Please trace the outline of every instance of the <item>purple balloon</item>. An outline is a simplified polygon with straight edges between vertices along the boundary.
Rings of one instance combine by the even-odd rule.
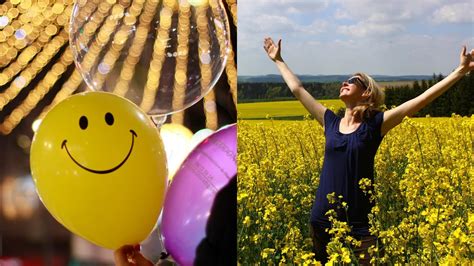
[[[237,132],[236,125],[234,124],[223,128],[211,135],[197,146],[189,155],[178,170],[166,194],[164,204],[161,229],[165,247],[175,261],[182,265],[193,265],[197,246],[205,236],[206,224],[217,192],[227,184],[231,178],[237,174]]]

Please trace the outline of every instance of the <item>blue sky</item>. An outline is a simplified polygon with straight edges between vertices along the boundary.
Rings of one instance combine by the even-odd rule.
[[[263,39],[268,36],[275,40],[282,39],[282,56],[296,74],[348,74],[361,71],[370,74],[401,75],[442,73],[446,75],[458,66],[460,49],[463,44],[467,45],[469,50],[474,48],[474,0],[347,0],[238,0],[238,75],[247,75],[277,74],[278,71],[263,49]]]

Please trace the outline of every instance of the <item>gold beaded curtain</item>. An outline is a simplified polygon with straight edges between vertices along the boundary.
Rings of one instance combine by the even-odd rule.
[[[74,65],[73,55],[69,45],[68,29],[71,12],[74,4],[72,0],[12,0],[3,2],[0,0],[0,133],[7,136],[23,121],[31,126],[32,121],[38,118],[42,118],[50,108],[73,93],[84,91],[86,87],[79,72]],[[182,112],[174,113],[167,121],[182,124],[194,131],[204,127],[215,129],[225,124],[236,122],[237,82],[236,57],[236,49],[237,0],[209,0],[211,8],[213,1],[222,1],[227,11],[230,27],[231,43],[225,70],[212,91],[204,97],[201,101]],[[107,5],[120,5],[132,7],[134,3],[142,3],[148,0],[116,0],[98,1],[90,0],[99,5],[96,12],[104,12],[100,8],[100,3]],[[166,28],[160,27],[157,35],[166,37],[169,33]],[[182,92],[183,88],[178,81],[174,87],[175,91]],[[201,69],[202,77],[202,82],[206,82],[205,66]],[[176,64],[183,67],[186,63],[178,58]],[[187,20],[192,18],[180,13],[180,19]],[[137,20],[130,20],[123,25],[137,23]],[[151,60],[162,60],[159,53]],[[175,80],[179,80],[180,72],[176,72]],[[100,34],[100,29],[96,29],[92,34]],[[147,103],[143,102],[141,107],[147,109]],[[109,15],[113,8],[101,15]],[[147,85],[157,80],[147,80]],[[166,3],[170,0],[158,0]],[[122,49],[132,49],[130,46]],[[136,12],[143,11],[136,8]],[[120,94],[120,90],[114,93]],[[183,40],[178,39],[178,43]]]

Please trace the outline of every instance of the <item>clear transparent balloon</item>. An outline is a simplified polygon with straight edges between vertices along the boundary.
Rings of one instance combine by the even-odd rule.
[[[207,94],[217,82],[225,67],[230,44],[229,28],[226,12],[220,0],[144,0],[121,1],[79,0],[75,3],[70,24],[70,41],[76,66],[90,89],[100,91],[107,91],[125,97],[139,106],[151,116],[161,116],[182,110],[194,104]]]

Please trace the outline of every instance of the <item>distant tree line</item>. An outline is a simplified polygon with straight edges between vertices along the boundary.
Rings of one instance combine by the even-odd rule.
[[[249,102],[268,101],[291,100],[295,99],[288,87],[285,83],[264,83],[238,83],[238,99],[240,103]],[[304,88],[317,99],[337,99],[339,95],[340,82],[326,83],[311,82],[307,83],[303,83]]]
[[[436,117],[445,116],[450,116],[454,113],[464,116],[474,114],[474,73],[465,76],[450,89],[426,107],[420,111],[414,116],[424,116],[428,115]],[[293,100],[295,99],[291,92],[285,83],[238,83],[238,97],[239,103],[265,101]],[[441,74],[437,75],[433,74],[433,77],[429,80],[414,81],[412,85],[394,86],[389,86],[385,88],[386,99],[384,104],[389,108],[399,105],[419,95],[432,86],[444,78]],[[313,83],[303,83],[303,85],[310,94],[317,99],[338,99],[341,82],[323,83],[311,82]]]
[[[424,108],[418,112],[415,116],[424,116],[428,115],[436,117],[445,116],[451,116],[452,112],[464,116],[474,114],[474,73],[470,74],[465,76],[441,96]],[[412,86],[387,87],[385,91],[386,95],[385,105],[389,108],[399,105],[419,95],[432,86],[444,78],[441,74],[439,75],[433,75],[432,79],[427,81],[423,80],[421,82],[415,81]]]

